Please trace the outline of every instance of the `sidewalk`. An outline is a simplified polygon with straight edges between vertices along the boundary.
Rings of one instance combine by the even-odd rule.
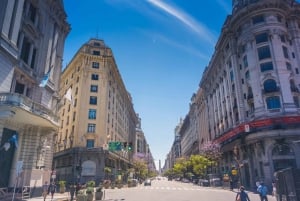
[[[52,201],[66,201],[70,200],[70,196],[69,192],[64,192],[66,193],[55,193],[53,197],[53,200]],[[35,197],[23,200],[26,201],[42,201],[44,200],[42,196],[38,197]],[[51,201],[51,197],[50,193],[48,196],[47,194],[46,201]]]

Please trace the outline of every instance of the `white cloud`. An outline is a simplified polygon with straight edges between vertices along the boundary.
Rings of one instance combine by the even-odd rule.
[[[202,24],[193,19],[193,18],[183,11],[182,11],[179,9],[165,3],[159,0],[147,0],[148,2],[167,13],[174,17],[188,27],[198,34],[201,38],[207,41],[212,45],[215,45],[216,40],[213,34]]]

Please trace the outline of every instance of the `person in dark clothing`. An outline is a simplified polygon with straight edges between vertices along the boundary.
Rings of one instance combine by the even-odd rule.
[[[76,185],[75,184],[71,184],[70,187],[70,191],[71,201],[75,200],[74,199],[74,195],[76,190]]]
[[[51,200],[53,200],[53,197],[56,190],[56,186],[55,182],[52,182],[49,186],[49,191],[51,194]]]
[[[240,188],[240,193],[239,191],[236,195],[236,201],[250,201],[250,200],[247,193],[246,194],[245,189],[242,185]]]

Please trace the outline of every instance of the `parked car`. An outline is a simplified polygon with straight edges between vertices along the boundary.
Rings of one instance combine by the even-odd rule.
[[[150,179],[146,179],[144,182],[144,186],[151,186],[151,180]]]

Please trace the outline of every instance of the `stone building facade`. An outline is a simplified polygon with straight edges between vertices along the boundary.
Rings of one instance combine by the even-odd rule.
[[[130,95],[126,89],[116,63],[111,49],[101,39],[90,39],[87,43],[83,44],[61,75],[60,97],[62,97],[59,111],[60,121],[60,128],[57,136],[55,145],[54,166],[57,175],[57,179],[72,182],[79,182],[84,183],[93,179],[97,183],[104,179],[115,179],[117,175],[124,173],[130,167],[136,145],[136,127],[138,124],[138,117],[134,110],[132,100]],[[133,150],[128,150],[125,148],[119,151],[113,151],[109,150],[109,142],[119,142],[133,145]],[[111,169],[110,175],[106,175],[105,169]]]
[[[239,170],[240,174],[238,181],[248,187],[254,186],[256,181],[263,179],[269,186],[274,178],[274,172],[287,167],[300,167],[299,142],[300,136],[299,89],[300,85],[299,66],[300,53],[299,49],[300,41],[300,26],[299,4],[294,1],[281,0],[275,1],[262,0],[258,1],[233,1],[233,14],[228,16],[223,26],[221,35],[216,46],[216,50],[209,65],[204,72],[200,87],[204,90],[208,108],[209,134],[213,141],[222,145],[223,159],[220,165],[221,172],[229,172],[234,168]]]
[[[201,150],[203,139],[220,144],[222,148],[223,156],[219,169],[219,174],[227,173],[231,174],[233,169],[238,169],[239,175],[231,175],[233,179],[247,187],[254,187],[256,181],[265,181],[270,187],[276,171],[289,167],[300,168],[300,76],[299,72],[300,60],[300,4],[292,0],[245,0],[233,0],[232,14],[228,16],[223,25],[221,34],[215,48],[215,51],[208,66],[206,67],[199,85],[202,103],[205,109],[199,110],[201,116],[206,113],[205,121],[199,119],[200,127],[208,128],[199,132],[199,149]],[[192,104],[201,105],[197,101]]]
[[[65,13],[62,1],[48,0],[49,1],[35,0],[2,0],[0,8],[0,29],[1,33],[0,40],[0,167],[1,171],[0,178],[0,187],[13,187],[18,179],[18,186],[25,186],[40,187],[45,181],[49,181],[52,167],[53,146],[53,137],[57,132],[59,123],[57,114],[56,105],[58,101],[58,86],[62,63],[63,51],[65,39],[70,30],[70,26],[67,22]],[[45,83],[39,86],[43,79]]]

